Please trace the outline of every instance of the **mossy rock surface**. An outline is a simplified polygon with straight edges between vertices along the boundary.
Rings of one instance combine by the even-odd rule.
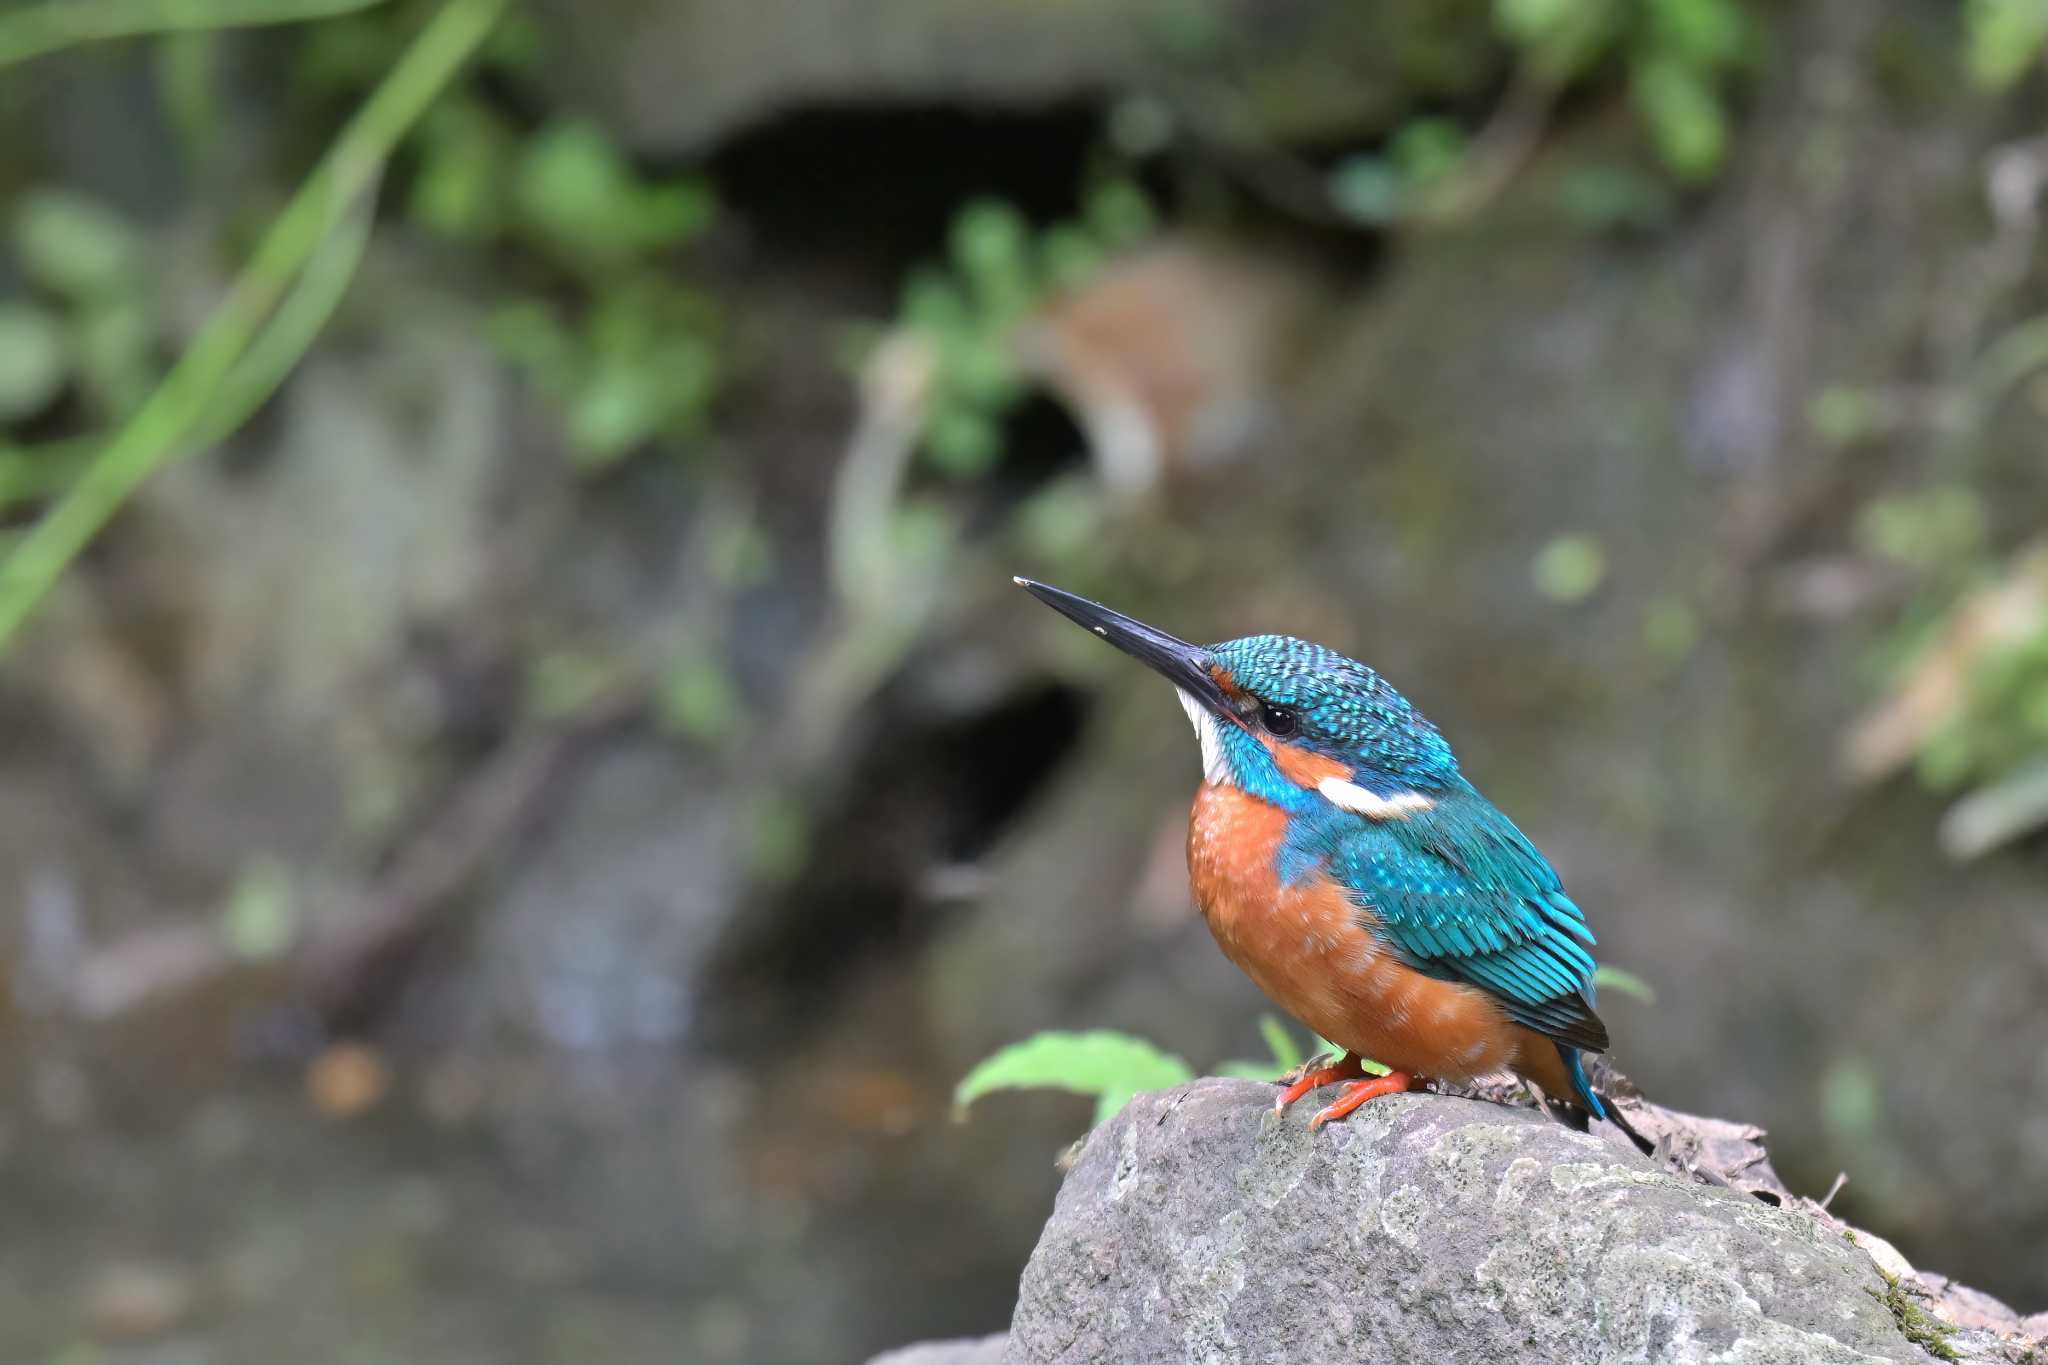
[[[1011,1365],[1092,1365],[1096,1362],[1323,1361],[1731,1362],[1863,1365],[1928,1359],[1883,1300],[1890,1283],[1862,1249],[1812,1215],[1668,1172],[1621,1143],[1571,1131],[1537,1111],[1433,1094],[1374,1101],[1342,1124],[1311,1133],[1305,1111],[1273,1116],[1270,1086],[1208,1079],[1140,1097],[1088,1139],[1024,1275],[1007,1358]],[[1988,1339],[1981,1355],[1958,1333],[1959,1358],[2001,1359]]]

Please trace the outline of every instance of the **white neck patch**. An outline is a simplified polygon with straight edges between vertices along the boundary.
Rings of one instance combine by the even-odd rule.
[[[1326,777],[1318,783],[1317,790],[1323,797],[1341,809],[1375,820],[1406,819],[1410,813],[1429,810],[1435,804],[1430,798],[1416,792],[1399,792],[1389,797],[1382,797],[1359,785],[1336,777]]]
[[[1200,745],[1205,782],[1214,785],[1231,784],[1231,777],[1223,751],[1217,718],[1192,695],[1182,689],[1176,688],[1180,701],[1197,735]]]

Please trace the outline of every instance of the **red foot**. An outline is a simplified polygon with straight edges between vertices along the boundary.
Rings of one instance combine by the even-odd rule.
[[[1363,1076],[1364,1072],[1358,1055],[1347,1051],[1332,1065],[1329,1053],[1318,1054],[1282,1078],[1283,1090],[1276,1100],[1273,1112],[1278,1113],[1310,1091],[1322,1086]]]
[[[1329,1122],[1343,1119],[1366,1102],[1387,1095],[1423,1089],[1426,1080],[1397,1070],[1382,1076],[1353,1081],[1344,1086],[1339,1098],[1316,1113],[1309,1124],[1312,1131]]]

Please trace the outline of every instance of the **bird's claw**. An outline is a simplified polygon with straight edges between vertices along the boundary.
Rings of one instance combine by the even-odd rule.
[[[1345,1085],[1337,1099],[1320,1110],[1311,1118],[1309,1126],[1312,1132],[1329,1122],[1343,1119],[1366,1102],[1387,1095],[1424,1089],[1428,1079],[1393,1070],[1385,1075],[1351,1081]]]
[[[1339,1059],[1328,1053],[1322,1053],[1309,1059],[1281,1079],[1282,1088],[1274,1107],[1276,1115],[1310,1091],[1325,1085],[1362,1076],[1364,1072],[1359,1057],[1347,1051]]]
[[[1323,1069],[1338,1060],[1339,1053],[1324,1051],[1311,1056],[1283,1075],[1278,1082],[1283,1087],[1291,1085],[1315,1071]]]

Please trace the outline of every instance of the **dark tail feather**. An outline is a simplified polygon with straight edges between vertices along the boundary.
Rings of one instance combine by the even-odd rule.
[[[1557,1044],[1569,1077],[1580,1101],[1595,1120],[1606,1120],[1622,1131],[1645,1156],[1655,1156],[1655,1144],[1643,1136],[1625,1117],[1620,1104],[1608,1104],[1594,1091],[1585,1071],[1580,1051],[1562,1044]],[[1635,1088],[1610,1067],[1605,1072],[1610,1086],[1618,1081],[1628,1095],[1637,1095]]]

